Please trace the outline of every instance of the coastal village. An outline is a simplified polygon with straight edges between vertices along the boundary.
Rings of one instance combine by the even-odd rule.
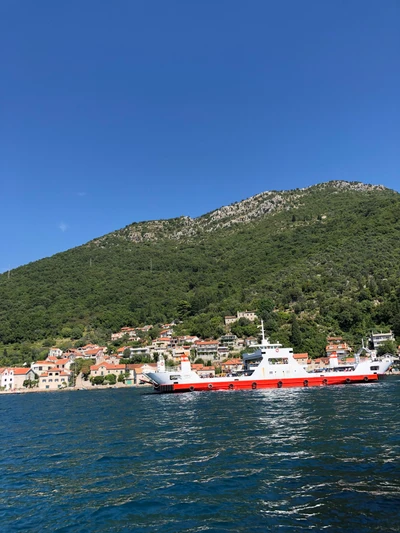
[[[142,327],[124,327],[119,331],[111,335],[111,341],[124,340],[136,345],[121,346],[113,353],[105,346],[90,344],[77,348],[64,351],[56,347],[51,347],[45,360],[32,362],[30,366],[0,368],[0,392],[12,393],[45,391],[82,390],[110,387],[127,387],[145,385],[143,374],[156,370],[158,356],[163,356],[169,368],[179,367],[182,356],[188,356],[192,362],[191,368],[201,377],[207,378],[219,375],[232,375],[242,370],[243,364],[240,354],[256,348],[259,339],[255,337],[239,338],[230,332],[230,325],[243,318],[253,322],[259,319],[253,311],[238,311],[236,316],[225,316],[226,333],[216,340],[202,339],[196,336],[174,336],[175,323],[163,324],[159,336],[150,343],[143,342],[143,335],[149,332],[154,326],[149,324]],[[314,370],[328,368],[332,357],[350,364],[355,362],[352,348],[340,337],[327,337],[326,356],[312,360],[307,353],[295,353],[294,357],[301,366],[308,370]],[[375,351],[386,341],[395,341],[392,331],[385,333],[372,333],[369,339]],[[146,361],[138,363],[128,362],[136,357]],[[400,355],[400,345],[396,354]]]

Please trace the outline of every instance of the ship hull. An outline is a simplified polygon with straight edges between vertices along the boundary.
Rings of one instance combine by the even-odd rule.
[[[276,379],[234,380],[230,379],[226,380],[205,379],[201,381],[191,382],[181,382],[170,384],[155,384],[154,390],[159,393],[198,392],[226,390],[247,390],[289,388],[304,388],[317,386],[344,385],[358,383],[366,383],[378,381],[378,374],[355,375],[338,375],[301,377]]]

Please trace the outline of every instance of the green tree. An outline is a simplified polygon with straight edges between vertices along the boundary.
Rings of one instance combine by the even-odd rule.
[[[109,383],[111,385],[115,385],[117,381],[115,374],[109,374],[105,376],[104,381]]]
[[[103,376],[93,376],[90,381],[95,385],[100,385],[104,383],[105,377]]]
[[[388,353],[389,354],[395,355],[397,353],[397,349],[396,344],[394,341],[386,341],[380,345],[377,349],[377,355],[380,356],[384,355]]]
[[[302,342],[302,337],[300,328],[295,314],[292,315],[291,323],[291,327],[290,342],[296,351],[301,350]]]

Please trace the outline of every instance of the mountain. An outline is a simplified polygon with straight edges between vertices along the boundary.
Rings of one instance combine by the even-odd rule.
[[[135,223],[76,248],[27,265],[0,276],[0,342],[3,347],[28,352],[33,345],[49,344],[57,338],[70,338],[78,342],[96,337],[104,339],[122,326],[152,324],[181,319],[180,330],[211,337],[222,333],[224,315],[235,314],[237,310],[254,309],[265,319],[269,333],[282,342],[289,342],[294,320],[300,327],[301,339],[297,348],[318,355],[322,353],[327,334],[342,335],[351,342],[357,342],[372,329],[391,328],[400,336],[400,194],[383,187],[355,182],[332,181],[303,189],[265,192],[194,219],[184,216],[173,219]]]

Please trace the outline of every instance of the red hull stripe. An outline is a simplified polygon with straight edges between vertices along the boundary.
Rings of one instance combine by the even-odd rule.
[[[378,380],[378,374],[369,374],[362,376],[324,376],[301,378],[292,378],[260,380],[254,381],[249,380],[243,381],[233,381],[229,380],[216,382],[210,382],[205,379],[204,382],[188,383],[179,383],[167,386],[168,390],[160,390],[160,392],[175,392],[198,391],[227,390],[233,390],[287,388],[335,385],[376,381]]]

